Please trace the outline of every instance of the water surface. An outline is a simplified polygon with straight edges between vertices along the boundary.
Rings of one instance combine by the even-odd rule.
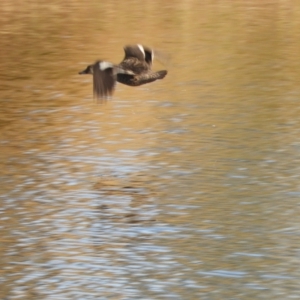
[[[299,245],[299,164],[300,158],[299,57],[300,9],[294,2],[242,1],[192,1],[165,3],[158,1],[137,2],[93,1],[84,5],[79,1],[55,2],[38,1],[20,5],[18,1],[5,1],[0,12],[1,36],[0,109],[1,175],[0,238],[1,259],[0,290],[1,299],[255,299],[296,299],[300,298]],[[167,67],[156,61],[154,69],[169,69],[165,80],[135,88],[119,85],[110,101],[101,105],[92,100],[92,77],[77,75],[86,65],[102,57],[116,63],[123,58],[122,46],[129,43],[140,43],[155,47],[172,56]]]

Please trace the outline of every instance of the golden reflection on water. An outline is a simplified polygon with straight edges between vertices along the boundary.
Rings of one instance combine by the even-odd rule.
[[[83,5],[79,1],[56,2],[41,1],[26,3],[3,1],[0,13],[0,78],[1,92],[0,121],[2,197],[1,220],[2,281],[1,298],[6,299],[49,299],[106,298],[125,299],[159,299],[164,296],[182,299],[232,298],[239,294],[244,299],[260,298],[263,293],[274,300],[279,295],[299,296],[299,273],[295,267],[299,227],[296,221],[299,195],[298,182],[299,116],[299,9],[293,1],[246,1],[177,1],[163,4],[159,1],[138,2],[94,1]],[[137,88],[118,85],[112,100],[105,105],[97,105],[92,99],[92,79],[77,75],[83,66],[101,57],[116,63],[123,58],[123,45],[136,42],[155,47],[172,56],[168,75],[164,80]],[[154,68],[158,70],[162,66],[156,61]]]

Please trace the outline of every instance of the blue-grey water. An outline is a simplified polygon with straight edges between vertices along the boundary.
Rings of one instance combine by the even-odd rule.
[[[21,4],[17,1],[4,1],[0,13],[0,87],[0,192],[0,271],[0,298],[4,300],[19,299],[89,299],[93,300],[120,299],[299,299],[300,295],[300,185],[300,86],[299,50],[300,6],[291,1],[278,2],[260,1],[176,1],[171,3],[158,1],[92,1],[85,3],[75,0],[65,2],[33,1]],[[92,96],[92,76],[78,76],[79,71],[97,59],[105,59],[117,63],[124,57],[122,47],[129,43],[139,43],[155,47],[171,58],[163,64],[155,62],[154,69],[169,69],[165,80],[134,88],[119,84],[111,100],[104,104],[95,103]]]

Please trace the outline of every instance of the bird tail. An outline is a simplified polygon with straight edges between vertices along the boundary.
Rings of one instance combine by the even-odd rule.
[[[130,84],[126,83],[129,85],[133,86],[137,86],[141,85],[155,81],[159,79],[163,79],[166,76],[167,72],[166,70],[160,70],[162,71],[144,73],[135,76],[131,79]]]
[[[167,70],[163,70],[159,71],[155,73],[157,78],[155,79],[163,79],[167,74]]]

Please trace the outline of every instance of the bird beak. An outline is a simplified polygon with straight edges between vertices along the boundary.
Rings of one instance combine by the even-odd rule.
[[[78,73],[81,74],[91,74],[90,66],[87,67],[87,68],[80,72]]]

